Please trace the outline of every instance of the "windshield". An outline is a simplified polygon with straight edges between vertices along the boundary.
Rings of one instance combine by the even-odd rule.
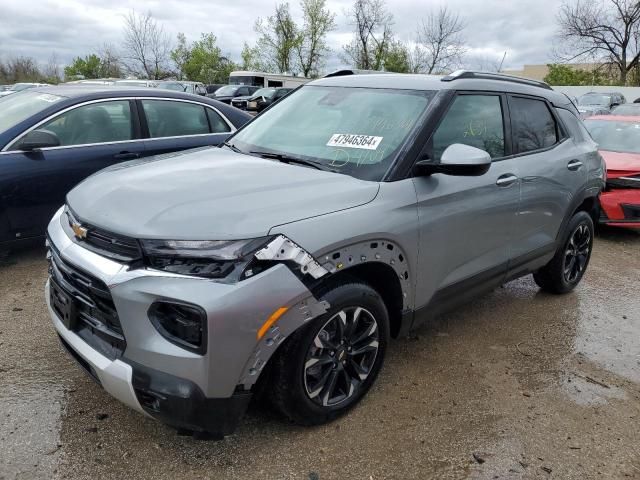
[[[251,96],[256,97],[260,97],[264,96],[266,98],[271,98],[275,93],[275,88],[262,88],[258,90]]]
[[[257,151],[277,153],[318,162],[331,169],[362,179],[380,181],[391,166],[405,141],[421,122],[427,106],[436,93],[432,91],[306,86],[289,95],[250,123],[231,139],[231,144],[245,152]]]
[[[234,95],[238,89],[240,87],[231,85],[227,85],[216,90],[215,95],[216,96],[225,96]]]
[[[587,119],[584,123],[591,135],[594,141],[598,143],[600,149],[610,151],[634,153],[640,153],[640,122],[609,121],[605,120],[595,120]]]
[[[64,99],[65,97],[44,93],[27,90],[23,92],[10,95],[0,98],[0,110],[2,113],[0,116],[0,134],[31,116],[39,112]]]
[[[640,116],[640,104],[624,104],[626,105],[621,105],[614,108],[611,113],[614,115],[638,116]]]
[[[591,94],[587,94],[582,96],[578,100],[578,104],[583,106],[590,105],[610,105],[610,97],[605,95]]]

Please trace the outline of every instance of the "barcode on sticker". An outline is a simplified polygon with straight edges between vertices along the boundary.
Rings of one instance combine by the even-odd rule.
[[[375,136],[351,134],[333,134],[326,145],[326,146],[364,149],[371,150],[376,150],[383,139],[383,137]]]

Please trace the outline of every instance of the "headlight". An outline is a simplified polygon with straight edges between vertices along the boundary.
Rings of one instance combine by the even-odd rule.
[[[173,273],[209,278],[226,278],[235,273],[234,279],[246,278],[258,272],[254,269],[246,269],[254,258],[254,253],[268,243],[274,237],[264,237],[255,239],[220,241],[156,240],[140,240],[144,254],[145,262],[149,267]]]

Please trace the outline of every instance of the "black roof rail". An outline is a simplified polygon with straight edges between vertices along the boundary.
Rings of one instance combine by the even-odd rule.
[[[391,73],[389,72],[373,70],[348,69],[347,69],[338,70],[327,74],[321,78],[326,78],[344,76],[353,75],[374,74],[380,74]]]
[[[505,81],[543,88],[549,90],[553,90],[551,86],[544,82],[530,79],[523,78],[505,74],[488,72],[481,72],[465,70],[459,70],[441,78],[441,81],[448,82],[460,79],[468,79],[472,78],[479,79],[492,80]]]

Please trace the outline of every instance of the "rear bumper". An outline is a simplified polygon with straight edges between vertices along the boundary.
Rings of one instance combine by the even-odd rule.
[[[601,210],[600,223],[612,226],[627,228],[640,228],[640,189],[614,189],[600,194],[600,202]]]

